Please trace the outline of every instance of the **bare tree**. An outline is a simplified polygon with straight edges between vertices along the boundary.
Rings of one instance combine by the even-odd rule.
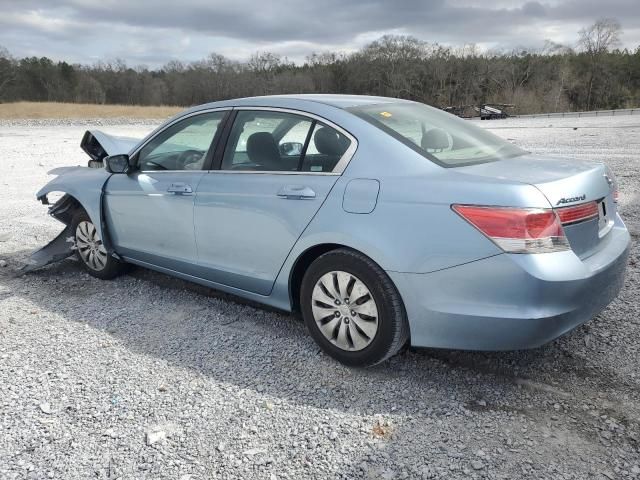
[[[592,99],[592,93],[598,74],[598,70],[603,56],[613,47],[619,45],[622,31],[621,25],[616,19],[608,18],[603,18],[598,20],[590,26],[580,30],[578,43],[589,58],[589,77],[587,99],[587,110],[591,109]]]
[[[579,46],[588,54],[592,56],[597,56],[607,52],[611,48],[620,44],[620,37],[622,30],[620,23],[616,19],[608,18],[603,18],[598,20],[590,26],[579,30]]]
[[[265,75],[273,73],[282,63],[281,58],[279,55],[269,52],[257,52],[250,57],[248,64],[249,69],[255,73]]]
[[[0,46],[0,99],[2,98],[5,88],[14,80],[15,76],[15,70],[13,67],[13,63],[14,61],[9,52],[6,48]]]

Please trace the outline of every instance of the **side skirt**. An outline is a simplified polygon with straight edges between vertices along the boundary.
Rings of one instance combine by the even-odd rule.
[[[162,267],[146,262],[123,256],[122,259],[127,262],[133,264],[156,271],[217,290],[238,296],[254,302],[271,306],[285,312],[291,312],[291,307],[288,301],[284,300],[280,300],[272,296],[267,296],[261,295],[236,288],[214,282],[195,276],[179,272],[168,268]]]

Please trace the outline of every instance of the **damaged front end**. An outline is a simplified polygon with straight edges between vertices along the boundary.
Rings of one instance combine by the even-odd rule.
[[[73,218],[78,211],[85,211],[96,228],[98,236],[103,239],[104,244],[111,255],[116,255],[108,246],[108,236],[104,230],[103,224],[102,199],[104,186],[110,175],[103,167],[103,161],[106,156],[126,153],[139,142],[135,139],[111,136],[98,131],[87,131],[82,138],[81,147],[90,157],[88,167],[61,167],[47,172],[57,176],[41,189],[35,196],[44,204],[49,206],[48,194],[55,192],[63,193],[62,197],[49,208],[49,214],[64,224],[65,228],[57,237],[44,247],[34,252],[20,270],[21,273],[26,273],[71,256],[75,251],[75,234],[72,230]]]
[[[49,214],[66,225],[65,229],[53,240],[47,245],[31,254],[25,265],[19,269],[21,273],[27,273],[52,263],[60,261],[73,255],[75,251],[75,237],[72,228],[72,220],[75,212],[82,208],[75,199],[66,194],[49,208]],[[46,195],[42,199],[43,203],[48,203]]]

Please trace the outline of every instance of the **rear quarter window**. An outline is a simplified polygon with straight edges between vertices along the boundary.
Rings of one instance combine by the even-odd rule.
[[[414,150],[435,163],[444,167],[456,167],[497,161],[522,155],[527,152],[499,137],[475,125],[470,121],[461,119],[453,115],[423,104],[412,102],[398,102],[352,107],[348,110]]]

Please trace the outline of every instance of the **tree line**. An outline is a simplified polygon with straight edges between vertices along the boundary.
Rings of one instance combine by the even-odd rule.
[[[342,93],[376,95],[411,99],[440,107],[497,103],[514,104],[516,113],[529,113],[624,108],[640,106],[640,46],[633,50],[618,48],[621,26],[615,19],[602,19],[580,31],[575,48],[547,42],[543,49],[515,49],[511,51],[481,51],[475,46],[451,47],[423,41],[410,36],[386,35],[350,55],[328,52],[311,54],[301,65],[269,52],[257,52],[246,62],[235,61],[215,53],[200,61],[190,62],[171,61],[161,68],[129,67],[124,61],[100,62],[90,66],[57,62],[45,57],[14,58],[6,49],[0,48],[0,102],[27,101],[45,101],[145,105],[174,105],[185,106],[238,97],[288,93]]]

